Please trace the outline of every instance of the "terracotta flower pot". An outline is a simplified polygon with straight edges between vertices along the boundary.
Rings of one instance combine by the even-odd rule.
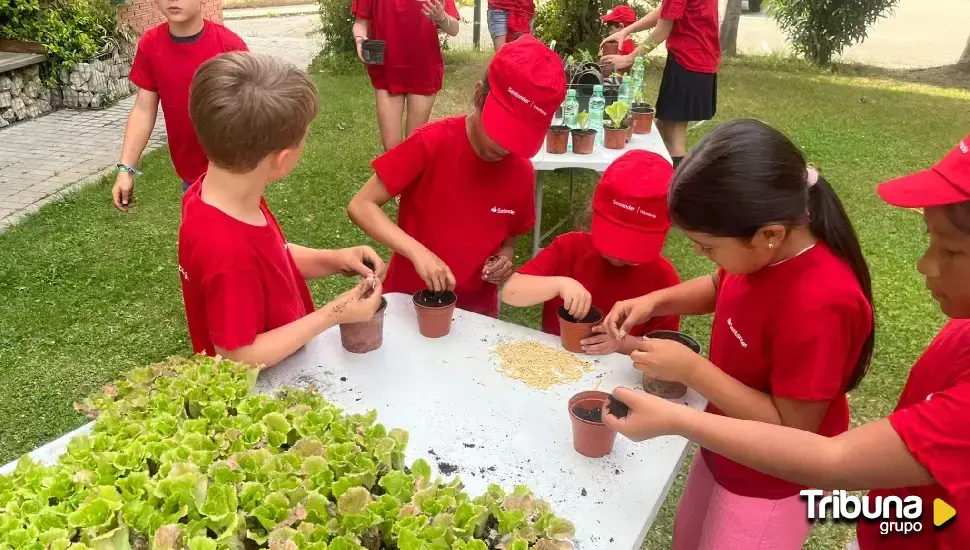
[[[644,391],[656,396],[667,399],[678,399],[684,396],[687,390],[687,386],[677,382],[659,380],[644,374],[642,382]],[[663,339],[676,341],[682,343],[696,353],[700,354],[702,349],[700,343],[693,338],[685,334],[674,331],[655,331],[646,335],[647,338]]]
[[[611,76],[615,71],[615,67],[614,63],[607,61],[599,61],[597,65],[601,74],[603,78],[607,78]]]
[[[563,305],[558,310],[560,333],[562,346],[568,351],[575,353],[583,353],[580,341],[594,334],[592,328],[603,321],[603,313],[597,307],[591,307],[585,318],[578,320],[572,317]]]
[[[621,150],[625,147],[628,130],[627,126],[622,126],[619,128],[605,128],[604,145],[607,149]]]
[[[655,114],[655,110],[649,106],[644,107],[635,107],[633,110],[633,129],[635,134],[647,134],[651,132],[653,122]]]
[[[437,294],[429,290],[423,290],[415,293],[412,298],[416,311],[420,334],[428,338],[438,338],[447,335],[450,331],[457,298],[455,292],[447,291]]]
[[[623,126],[627,127],[627,131],[626,142],[628,144],[630,143],[634,134],[634,130],[633,119],[632,114],[628,114],[623,121]]]
[[[365,353],[381,348],[383,337],[383,322],[387,305],[386,299],[382,298],[380,306],[371,320],[357,323],[340,324],[340,333],[342,346],[348,351],[354,353]]]
[[[582,455],[592,458],[603,457],[611,452],[615,443],[616,433],[601,422],[601,411],[610,394],[599,391],[584,391],[573,396],[568,403],[568,408],[572,424],[574,449]]]
[[[548,129],[546,140],[546,152],[552,154],[566,154],[569,140],[570,130],[569,126],[554,126]]]
[[[364,40],[362,43],[362,49],[361,54],[365,63],[370,64],[375,64],[380,65],[384,63],[384,59],[386,44],[386,42],[379,40]]]
[[[602,51],[603,55],[614,55],[618,54],[619,47],[619,43],[614,40],[606,42],[602,45]]]
[[[574,129],[571,132],[573,148],[572,152],[576,154],[592,154],[595,146],[596,131],[591,129],[583,130]]]

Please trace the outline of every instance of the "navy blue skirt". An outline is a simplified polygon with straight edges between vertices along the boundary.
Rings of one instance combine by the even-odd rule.
[[[717,103],[717,74],[696,72],[688,70],[678,63],[674,56],[669,51],[664,70],[656,104],[656,116],[657,120],[678,121],[699,121],[712,119],[716,113]]]

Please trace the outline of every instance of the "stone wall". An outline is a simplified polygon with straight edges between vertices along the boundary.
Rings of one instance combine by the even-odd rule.
[[[100,56],[85,63],[81,63],[70,70],[62,68],[58,76],[59,86],[55,93],[54,106],[75,109],[100,109],[111,105],[117,101],[132,94],[136,88],[128,79],[131,68],[132,54],[116,52]]]
[[[154,0],[132,0],[118,6],[118,15],[119,25],[131,27],[139,36],[145,31],[165,21],[163,14],[158,9]],[[222,23],[222,0],[203,0],[202,6],[204,18],[215,22]]]
[[[14,122],[47,114],[53,110],[51,91],[45,87],[41,77],[40,64],[0,73],[0,129]]]

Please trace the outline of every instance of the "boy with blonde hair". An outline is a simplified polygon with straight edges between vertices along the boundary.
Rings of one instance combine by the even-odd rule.
[[[207,172],[187,190],[183,198],[179,243],[179,268],[189,330],[195,352],[218,355],[256,366],[272,366],[291,355],[320,333],[337,324],[365,321],[373,316],[380,304],[382,289],[377,275],[383,272],[383,260],[369,247],[363,246],[339,250],[317,250],[288,243],[263,197],[266,187],[291,172],[300,159],[309,125],[317,113],[316,88],[304,72],[278,59],[266,55],[236,52],[212,58],[201,66],[194,79],[190,91],[190,116],[209,161]],[[340,273],[365,277],[355,288],[343,294],[316,311],[306,283],[307,278],[320,278]]]

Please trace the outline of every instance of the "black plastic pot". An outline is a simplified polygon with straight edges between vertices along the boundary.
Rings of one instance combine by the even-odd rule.
[[[362,44],[362,56],[365,63],[379,65],[384,63],[384,57],[386,45],[386,42],[379,40],[364,40]]]

